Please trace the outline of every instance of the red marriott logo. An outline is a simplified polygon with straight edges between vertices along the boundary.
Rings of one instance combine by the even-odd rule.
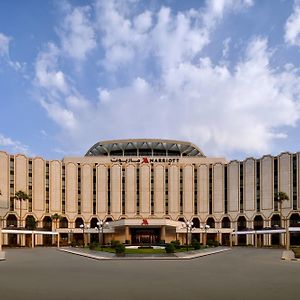
[[[141,226],[142,225],[149,225],[147,219],[143,219],[142,222]]]
[[[149,159],[147,157],[143,157],[143,159],[142,163],[147,163],[148,164],[149,163]]]

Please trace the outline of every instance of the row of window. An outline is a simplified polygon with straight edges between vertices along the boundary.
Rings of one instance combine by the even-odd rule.
[[[293,209],[297,210],[298,192],[298,168],[297,155],[293,154],[291,161],[291,198]],[[257,160],[255,166],[256,171],[255,182],[256,211],[260,213],[261,207],[261,165],[259,160]],[[239,165],[239,202],[240,212],[244,213],[244,166],[242,162]],[[209,214],[213,213],[213,180],[214,174],[212,165],[210,164],[208,176],[208,206]],[[14,156],[10,157],[10,194],[11,198],[10,207],[11,212],[15,209],[13,198],[15,191],[15,185]],[[165,180],[164,185],[164,204],[165,214],[169,214],[169,175],[168,168],[165,168],[164,176]],[[224,205],[225,213],[228,213],[228,166],[224,164],[223,185]],[[194,168],[193,178],[194,198],[193,206],[194,214],[199,213],[198,202],[198,175],[197,168]],[[50,200],[49,194],[50,184],[49,176],[50,172],[48,162],[46,162],[45,169],[45,193],[46,213],[48,213]],[[180,214],[183,214],[184,208],[183,168],[179,168],[179,206]],[[275,195],[279,190],[279,175],[278,158],[274,156],[273,163],[273,189]],[[32,177],[33,171],[31,158],[28,161],[28,192],[30,199],[28,203],[28,210],[32,212]],[[154,214],[155,209],[154,176],[154,169],[152,165],[150,179],[150,196],[151,214]],[[122,179],[122,214],[125,214],[126,208],[126,170],[122,167],[121,181]],[[77,172],[77,184],[78,188],[77,195],[77,201],[78,213],[81,214],[82,199],[81,196],[81,168],[79,164]],[[140,214],[140,169],[136,168],[136,213]],[[95,166],[93,169],[93,214],[96,214],[96,208],[97,204],[96,200],[97,190],[97,171]],[[108,214],[111,210],[111,171],[109,167],[107,170],[107,200]],[[66,175],[65,167],[63,164],[61,177],[62,181],[62,212],[65,213]],[[275,198],[274,203],[274,210],[278,212],[278,203]]]

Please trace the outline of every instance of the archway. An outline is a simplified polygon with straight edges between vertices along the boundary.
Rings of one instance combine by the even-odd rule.
[[[66,217],[62,217],[59,221],[59,228],[68,228],[68,219]]]
[[[222,233],[222,237],[221,241],[222,245],[226,245],[229,246],[230,244],[230,233]],[[221,224],[222,228],[231,228],[231,222],[229,218],[230,217],[223,217]]]
[[[97,233],[94,233],[90,234],[90,241],[91,243],[95,242],[99,242],[100,244],[99,238],[99,234]],[[90,220],[90,228],[98,228],[98,227],[97,223],[99,222],[98,218],[94,217]]]
[[[84,239],[83,230],[82,233],[77,233],[73,234],[73,240],[74,238],[73,242],[77,245],[82,246],[84,243]],[[80,225],[84,225],[84,221],[82,217],[77,217],[75,221],[75,228],[80,228]]]
[[[289,221],[290,227],[300,227],[300,217],[298,213],[293,213],[291,216]],[[290,232],[290,244],[294,246],[297,245],[299,246],[300,244],[300,232]]]
[[[217,234],[215,233],[207,233],[206,236],[206,243],[209,244],[213,241],[216,241],[217,239]],[[215,228],[215,219],[213,217],[209,217],[206,222],[207,225],[211,228]]]
[[[17,228],[18,223],[17,218],[15,215],[11,214],[7,216],[6,221],[6,227],[9,229],[13,229]],[[9,234],[7,235],[8,239],[8,246],[12,247],[17,246],[18,242],[17,234]]]
[[[42,225],[44,230],[48,231],[52,231],[52,220],[50,216],[46,216],[43,218]],[[46,246],[52,246],[52,235],[44,234],[43,237],[43,245]]]
[[[247,228],[247,221],[245,217],[244,216],[240,216],[237,221],[237,227],[238,231],[245,231]],[[247,235],[245,234],[242,234],[238,235],[238,245],[241,246],[245,246],[247,242]]]
[[[254,230],[260,230],[264,228],[264,223],[263,219],[261,215],[257,215],[256,217],[255,215],[254,222]],[[263,246],[264,242],[263,244],[263,234],[257,234],[257,246],[259,247]]]
[[[272,216],[271,221],[271,225],[272,229],[277,229],[281,228],[281,219],[280,215],[276,214]],[[278,233],[272,233],[271,236],[271,245],[280,245],[280,234]]]

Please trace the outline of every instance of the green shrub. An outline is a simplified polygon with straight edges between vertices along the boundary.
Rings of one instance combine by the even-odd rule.
[[[214,241],[213,244],[214,247],[218,247],[219,246],[219,242],[218,241]]]
[[[166,253],[174,253],[175,251],[175,247],[173,243],[168,243],[167,245],[166,243],[165,249]]]
[[[170,244],[173,244],[176,249],[179,249],[180,247],[180,241],[178,240],[174,240],[170,242],[172,243]]]
[[[201,245],[200,242],[196,241],[194,241],[192,245],[195,250],[197,250],[201,249]]]
[[[98,247],[98,243],[97,242],[93,242],[89,244],[89,248],[90,250],[94,250]]]
[[[120,244],[120,241],[118,240],[112,240],[111,243],[111,248],[116,248],[116,246]]]
[[[212,240],[208,240],[207,243],[208,246],[210,247],[214,246],[214,241]]]
[[[130,244],[130,240],[125,240],[125,244]]]
[[[121,254],[125,253],[125,246],[123,244],[119,243],[117,244],[116,244],[115,248],[116,254]]]

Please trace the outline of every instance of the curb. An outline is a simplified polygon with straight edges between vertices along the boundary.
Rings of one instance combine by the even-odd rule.
[[[64,249],[61,248],[57,250],[64,252],[92,259],[99,260],[151,260],[189,260],[206,256],[221,253],[232,249],[230,248],[226,248],[208,252],[194,254],[181,257],[176,256],[170,257],[158,257],[152,256],[146,257],[148,256],[140,257],[142,256],[136,257],[117,257],[115,256],[111,257],[107,257],[90,254],[74,250]]]

